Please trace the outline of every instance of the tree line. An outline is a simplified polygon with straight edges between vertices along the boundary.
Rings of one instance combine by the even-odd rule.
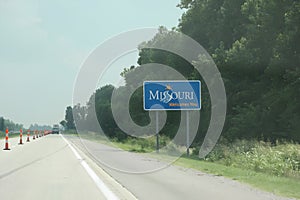
[[[19,130],[23,128],[23,125],[21,124],[15,123],[12,121],[8,119],[3,118],[5,117],[0,117],[0,131],[5,132],[7,127],[9,131],[14,130]]]
[[[260,0],[181,0],[178,7],[185,9],[178,26],[170,30],[160,26],[157,36],[141,45],[139,51],[138,65],[128,67],[121,73],[127,85],[116,88],[109,84],[96,90],[86,105],[77,105],[67,108],[68,115],[63,123],[66,127],[75,128],[73,116],[83,129],[93,131],[97,130],[91,122],[91,111],[95,108],[98,121],[106,135],[122,140],[128,136],[120,130],[113,118],[111,110],[111,96],[114,89],[121,96],[127,92],[134,85],[137,77],[141,79],[146,75],[141,73],[141,65],[152,63],[160,63],[172,67],[191,80],[202,80],[203,87],[202,92],[203,105],[201,111],[201,120],[199,128],[194,144],[201,143],[204,137],[210,121],[211,108],[209,94],[200,74],[196,72],[193,66],[181,57],[165,51],[157,49],[141,48],[146,44],[150,45],[159,43],[163,45],[177,32],[181,32],[189,36],[201,44],[212,57],[222,75],[226,90],[227,100],[227,110],[226,121],[222,136],[231,141],[238,139],[249,139],[268,140],[274,142],[278,140],[287,140],[300,141],[300,26],[300,2],[289,0],[272,0],[268,1]],[[142,95],[142,87],[134,92],[130,100],[130,115],[135,122],[140,125],[145,125],[149,123],[148,113],[143,110]],[[180,119],[180,111],[169,111],[167,118],[167,123],[160,133],[172,138],[176,132]],[[200,57],[194,64],[201,63]]]

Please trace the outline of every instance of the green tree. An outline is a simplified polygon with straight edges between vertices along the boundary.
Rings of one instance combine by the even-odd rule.
[[[5,130],[4,123],[4,118],[2,117],[0,117],[0,131],[5,131],[4,128]]]
[[[210,112],[211,108],[209,94],[200,74],[196,72],[191,64],[179,56],[159,49],[148,49],[146,45],[157,44],[162,48],[168,45],[173,45],[180,50],[180,42],[174,40],[174,35],[179,31],[191,37],[200,43],[212,56],[220,71],[225,84],[227,96],[227,115],[223,135],[230,141],[240,138],[260,138],[273,141],[280,139],[284,139],[300,141],[300,90],[300,1],[276,0],[265,1],[261,0],[181,0],[179,7],[186,9],[180,20],[178,27],[170,31],[164,27],[160,27],[156,36],[150,40],[140,44],[139,51],[138,66],[133,66],[125,69],[121,74],[125,79],[126,85],[118,88],[108,85],[97,90],[91,97],[86,107],[77,106],[78,113],[77,117],[84,123],[87,130],[97,130],[93,125],[93,110],[96,109],[96,118],[107,135],[114,137],[121,132],[114,121],[111,111],[111,94],[114,89],[121,99],[124,94],[137,86],[139,80],[153,77],[155,75],[150,69],[148,74],[141,66],[150,63],[160,63],[171,67],[181,73],[188,79],[202,80],[202,92],[203,106],[201,112],[200,128],[194,143],[201,143],[210,121]],[[146,125],[149,121],[149,117],[142,107],[142,88],[138,88],[131,97],[129,108],[132,119],[139,125]],[[161,133],[170,137],[177,130],[181,112],[167,112],[167,122]],[[201,59],[193,61],[197,65],[201,65]],[[117,107],[123,109],[121,102]]]
[[[114,120],[111,109],[111,99],[112,93],[115,88],[111,85],[106,85],[97,90],[95,94],[95,106],[97,118],[100,125],[105,134],[110,137],[115,137],[116,133],[118,130],[117,126]]]
[[[119,140],[123,140],[127,138],[127,135],[120,130],[115,121],[112,113],[111,106],[111,99],[113,91],[117,88],[111,85],[106,85],[96,90],[96,91],[90,98],[84,110],[85,117],[84,124],[85,130],[95,131],[99,131],[98,126],[99,125],[105,135],[111,138],[115,138]],[[127,69],[123,71],[125,76],[129,71],[135,69],[132,66],[128,71]],[[128,92],[121,89],[121,88],[118,88],[118,92]],[[122,102],[121,98],[119,102]]]
[[[66,129],[67,128],[67,124],[66,120],[62,120],[60,123],[60,125],[64,127]]]
[[[21,124],[15,123],[12,121],[8,119],[4,119],[4,129],[9,128],[7,129],[11,131],[11,130],[15,131],[13,130],[18,130],[23,129],[23,125]]]
[[[71,106],[68,106],[66,109],[65,119],[66,123],[66,128],[69,129],[75,129],[75,125],[73,115],[73,110]]]

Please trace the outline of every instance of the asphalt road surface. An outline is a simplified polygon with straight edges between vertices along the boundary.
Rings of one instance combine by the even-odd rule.
[[[158,199],[171,200],[181,199],[238,200],[280,200],[285,198],[278,197],[266,192],[262,192],[234,181],[222,177],[218,177],[193,170],[179,167],[171,166],[149,173],[131,173],[135,171],[140,172],[140,170],[148,171],[154,168],[159,168],[166,165],[164,162],[153,158],[149,158],[139,154],[124,152],[119,149],[98,143],[79,139],[74,137],[63,137],[59,135],[49,135],[30,142],[24,142],[24,145],[18,145],[18,138],[10,139],[10,151],[0,150],[0,199],[7,200],[72,200],[131,199]],[[1,144],[4,148],[4,140],[1,140]]]
[[[63,138],[59,135],[49,135],[33,140],[28,143],[25,140],[24,145],[18,145],[19,140],[16,138],[9,139],[11,151],[3,151],[1,146],[0,155],[0,200],[84,200],[119,199],[119,197],[111,191],[109,187],[98,179],[102,175],[97,171],[92,169],[88,163],[82,158],[75,154]],[[131,198],[126,196],[126,190],[124,195],[121,190],[119,192],[120,199]],[[4,148],[4,139],[1,142]],[[113,180],[112,179],[104,181],[109,182]],[[108,183],[112,185],[113,183]]]
[[[99,165],[109,174],[122,185],[130,191],[136,198],[144,200],[162,199],[167,200],[180,200],[184,199],[189,200],[201,200],[199,199],[208,200],[282,200],[287,198],[278,197],[270,193],[260,191],[240,183],[223,177],[211,175],[190,169],[174,166],[165,167],[166,163],[153,158],[146,157],[142,154],[133,153],[129,152],[125,152],[117,148],[94,142],[80,139],[80,140],[70,136],[69,139],[72,143],[83,151],[92,156],[95,162]],[[142,173],[141,168],[145,171],[150,171],[154,169],[160,169],[150,173]],[[132,172],[138,172],[136,174]]]

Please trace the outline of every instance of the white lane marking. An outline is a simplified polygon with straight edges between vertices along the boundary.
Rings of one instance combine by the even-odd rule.
[[[80,160],[81,165],[82,165],[92,179],[103,194],[106,198],[106,199],[111,200],[119,200],[119,199],[104,183],[90,167],[82,158],[72,145],[68,142],[62,134],[60,134],[60,135],[70,148],[74,154],[77,159]]]

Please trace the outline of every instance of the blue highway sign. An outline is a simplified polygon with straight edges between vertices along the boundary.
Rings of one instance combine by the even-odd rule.
[[[154,110],[201,110],[201,81],[145,81],[143,85],[143,94],[144,110],[149,110],[147,111]]]

